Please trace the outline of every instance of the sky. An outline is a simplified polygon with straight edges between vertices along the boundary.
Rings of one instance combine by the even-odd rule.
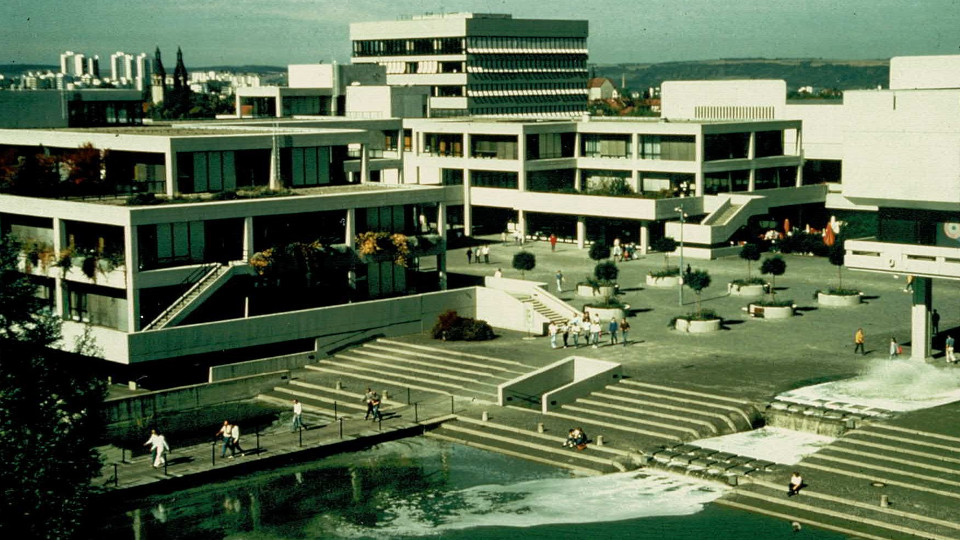
[[[102,67],[114,51],[151,53],[159,46],[167,63],[173,63],[177,46],[182,47],[187,68],[221,65],[277,65],[339,61],[350,61],[349,23],[385,20],[431,12],[510,13],[516,18],[588,19],[590,62],[598,64],[638,63],[735,58],[883,59],[903,55],[960,54],[960,0],[603,0],[596,2],[569,0],[1,0],[0,5],[0,63],[58,64],[60,52],[71,50],[101,57]]]

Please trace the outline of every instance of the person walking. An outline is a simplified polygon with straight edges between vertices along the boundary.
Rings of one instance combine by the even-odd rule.
[[[627,345],[628,336],[628,332],[630,328],[630,325],[626,319],[627,318],[622,318],[619,325],[621,333],[621,340],[624,347]]]
[[[240,441],[240,430],[239,425],[235,423],[231,425],[231,454],[230,458],[233,458],[236,453],[239,452],[241,457],[245,457],[245,450],[241,448]]]
[[[548,333],[550,337],[550,342],[552,350],[557,348],[557,339],[558,327],[555,322],[551,321],[548,327]]]
[[[952,335],[947,334],[945,341],[946,362],[951,363],[956,363],[956,359],[954,353],[954,347],[955,341]]]
[[[505,229],[503,232],[502,230],[500,237],[501,241],[501,245],[506,245],[507,243],[507,232]]]
[[[157,453],[160,446],[161,438],[156,429],[151,429],[149,439],[142,446],[150,446],[151,458],[151,463],[155,463],[157,459]]]
[[[291,432],[297,431],[303,428],[302,419],[302,405],[297,399],[293,399],[293,420],[292,425]]]
[[[568,340],[570,332],[570,326],[564,322],[560,327],[560,331],[562,335],[563,348],[568,348]]]
[[[907,275],[906,280],[906,284],[903,290],[905,292],[912,292],[913,290],[914,276],[912,275]]]
[[[484,245],[482,248],[482,254],[484,261],[485,264],[489,264],[490,260],[490,250],[489,245]]]
[[[557,242],[557,237],[555,233],[551,233],[549,240],[551,247],[551,251],[554,252],[556,248]]]
[[[220,457],[225,459],[227,450],[232,448],[232,437],[231,439],[232,428],[228,420],[224,420],[223,424],[219,431],[215,435],[220,437],[222,444]]]
[[[931,315],[931,325],[932,335],[936,336],[939,332],[940,315],[935,308]]]
[[[890,341],[889,350],[889,359],[893,359],[899,356],[901,352],[901,348],[898,344],[894,337],[891,337]]]
[[[611,318],[608,324],[608,330],[610,334],[610,345],[615,345],[618,341],[617,335],[619,326],[617,321],[615,317],[611,317]]]
[[[601,331],[601,326],[598,319],[590,323],[590,328],[591,334],[592,348],[598,348]]]
[[[858,328],[856,332],[854,337],[855,347],[854,353],[856,354],[859,349],[862,355],[865,355],[865,337],[862,328]]]
[[[557,286],[557,290],[558,294],[563,292],[562,291],[562,284],[564,281],[564,277],[562,271],[558,269],[555,274],[555,277]]]
[[[362,400],[366,403],[367,407],[365,416],[363,420],[367,420],[373,412],[373,399],[378,395],[368,386]]]
[[[156,449],[153,464],[153,468],[160,468],[166,464],[166,460],[165,456],[170,450],[163,434],[159,432],[154,432],[156,435]]]
[[[579,348],[579,336],[581,324],[581,320],[578,314],[566,324],[572,336],[575,348]]]
[[[374,391],[371,401],[371,406],[372,420],[376,422],[382,421],[382,415],[380,411],[381,399],[379,395]]]
[[[473,258],[473,252],[472,248],[467,247],[469,248],[466,251],[466,255],[467,263],[471,265]]]

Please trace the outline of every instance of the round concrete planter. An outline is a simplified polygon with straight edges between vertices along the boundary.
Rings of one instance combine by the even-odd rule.
[[[701,320],[691,320],[680,318],[676,320],[675,326],[678,331],[689,333],[707,333],[716,332],[721,329],[721,319]]]
[[[625,317],[625,309],[629,309],[629,305],[624,308],[609,308],[595,307],[587,305],[583,308],[590,316],[592,320],[594,312],[599,318],[602,327],[606,329],[605,325],[611,318],[615,318],[618,322]]]
[[[646,277],[646,285],[656,288],[676,288],[679,283],[679,276],[657,277],[648,274]]]
[[[765,286],[761,284],[739,285],[732,283],[728,283],[728,291],[731,296],[750,297],[762,296],[765,292]]]
[[[793,317],[794,313],[794,308],[791,306],[780,307],[768,306],[758,306],[763,308],[763,319],[788,319]],[[755,304],[750,304],[750,311],[752,312]]]
[[[847,295],[834,295],[818,292],[817,299],[819,305],[830,307],[848,307],[857,305],[861,303],[861,294]]]
[[[576,292],[578,296],[586,297],[590,298],[595,297],[601,298],[606,297],[612,297],[616,295],[616,286],[601,286],[596,290],[588,284],[579,284],[578,282]]]

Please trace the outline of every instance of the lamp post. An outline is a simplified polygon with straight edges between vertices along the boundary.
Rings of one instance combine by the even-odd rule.
[[[683,234],[685,219],[686,215],[683,208],[678,206],[673,210],[679,213],[681,227],[679,241],[679,269],[678,278],[679,288],[678,292],[679,300],[679,304],[682,308],[683,302],[683,287],[684,283],[683,262]]]

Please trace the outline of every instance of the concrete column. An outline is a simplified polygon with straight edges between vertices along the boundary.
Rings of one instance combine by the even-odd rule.
[[[137,234],[137,227],[129,224],[124,227],[124,262],[126,269],[125,276],[126,286],[128,327],[130,331],[140,331],[141,325],[139,310],[139,291],[137,288],[137,279],[139,271],[139,254]]]
[[[639,134],[635,133],[630,135],[631,139],[631,159],[635,161],[639,159]]]
[[[803,161],[801,158],[801,163],[798,165],[797,170],[795,185],[797,188],[803,184]]]
[[[345,235],[344,242],[347,246],[352,248],[355,244],[356,228],[356,213],[355,208],[349,208],[346,210],[345,225]],[[347,275],[348,279],[348,284],[351,289],[356,289],[356,272],[353,270],[349,270]]]
[[[254,253],[254,220],[252,216],[248,216],[244,218],[243,230],[242,255],[244,261],[249,260]]]
[[[586,224],[585,217],[579,215],[577,218],[576,228],[577,248],[580,249],[584,249],[586,240]]]
[[[705,139],[701,128],[700,132],[695,135],[695,163],[697,163],[697,170],[695,174],[695,189],[694,196],[703,196],[704,184],[704,178],[703,165],[704,151],[703,147]]]
[[[918,278],[913,281],[913,294],[911,310],[911,360],[925,361],[931,354],[931,341],[932,335],[930,318],[932,303],[932,278]]]
[[[468,169],[464,172],[463,183],[463,200],[464,235],[469,237],[472,236],[472,216],[471,197],[472,171]]]
[[[640,183],[639,171],[634,168],[631,172],[631,179],[630,181],[635,191],[639,194],[642,190]]]
[[[360,178],[360,183],[365,184],[370,182],[369,162],[368,151],[368,144],[362,144],[360,150],[361,161]]]
[[[275,145],[275,146],[271,148],[270,159],[269,189],[273,190],[277,190],[281,189],[281,181],[279,171],[279,147]]]
[[[526,151],[526,138],[525,134],[521,132],[518,136],[518,144],[517,148],[518,156],[518,189],[521,193],[527,191]]]
[[[517,214],[517,228],[520,232],[521,242],[525,242],[525,237],[527,228],[526,225],[526,220],[525,211],[518,209]]]
[[[749,171],[748,180],[748,191],[751,192],[755,191],[755,180],[756,168],[751,167]]]
[[[239,94],[235,94],[235,107],[236,115],[237,119],[242,118],[242,103]]]
[[[649,225],[644,222],[644,224],[640,226],[639,233],[639,249],[641,255],[646,255],[649,250],[650,239],[649,241]]]
[[[55,277],[54,298],[54,306],[55,312],[66,320],[69,320],[69,315],[65,312],[67,304],[66,297],[66,290],[63,279],[59,277]],[[65,226],[62,219],[58,218],[53,218],[53,239],[54,257],[59,259],[61,251],[68,246],[67,242]],[[60,272],[53,272],[53,276],[59,276]]]
[[[278,94],[275,101],[276,104],[275,109],[275,117],[280,119],[283,115],[283,100],[282,95]]]
[[[164,157],[165,161],[165,192],[166,196],[171,197],[175,196],[177,189],[177,164],[176,153],[171,145],[167,150]]]
[[[753,161],[756,157],[756,132],[751,132],[748,141],[748,153],[747,158]]]
[[[582,171],[578,166],[575,170],[574,185],[575,190],[580,191],[582,188]]]
[[[437,225],[438,231],[440,235],[442,248],[437,256],[437,261],[438,277],[440,290],[447,290],[446,255],[447,225],[447,207],[446,203],[438,202]]]

